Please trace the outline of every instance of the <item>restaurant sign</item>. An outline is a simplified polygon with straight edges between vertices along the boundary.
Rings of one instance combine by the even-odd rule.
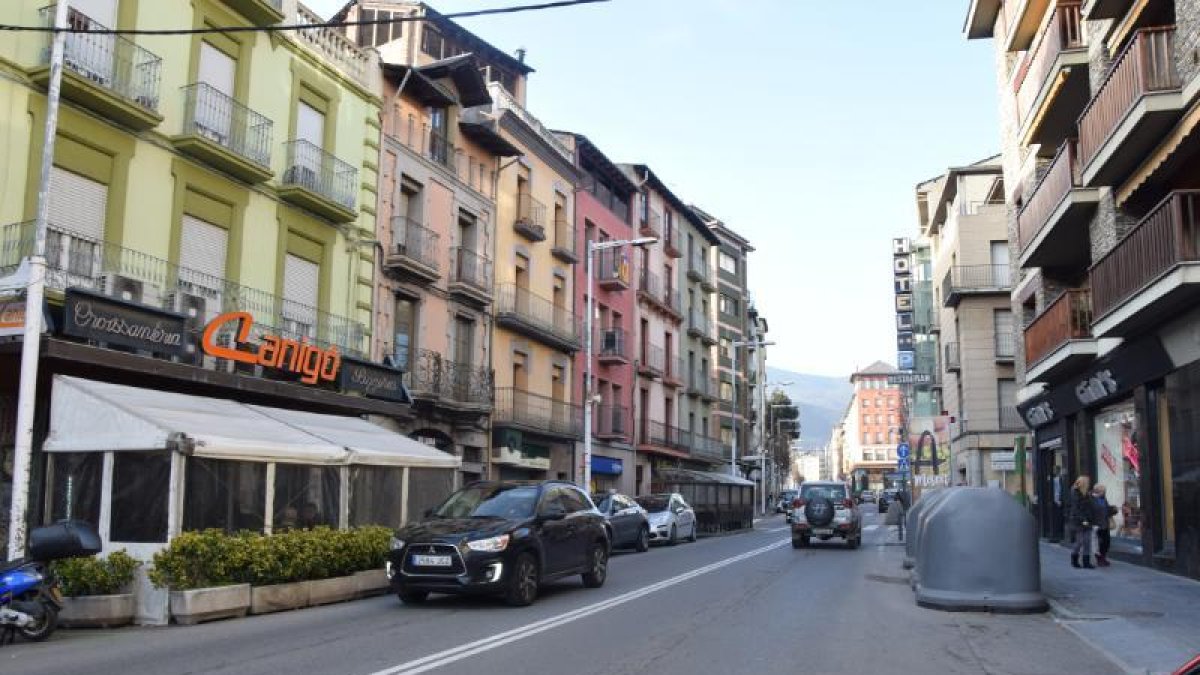
[[[356,359],[344,358],[339,380],[339,387],[343,392],[358,394],[366,397],[387,400],[410,405],[412,401],[408,391],[403,382],[403,371]]]
[[[0,297],[0,336],[7,336],[22,335],[24,330],[25,316],[25,309],[26,305],[24,299],[9,297]]]
[[[335,345],[324,349],[303,339],[299,341],[268,334],[262,336],[260,345],[248,345],[254,318],[249,312],[228,312],[215,317],[206,327],[202,336],[201,347],[204,353],[210,356],[248,364],[254,364],[291,372],[301,376],[300,381],[307,384],[314,384],[321,380],[334,381],[340,371],[342,359]],[[236,327],[233,346],[218,344],[217,335],[229,326]],[[237,348],[244,344],[252,348],[248,351]]]
[[[187,351],[185,324],[186,316],[152,307],[129,303],[84,289],[68,288],[65,293],[63,333],[67,335],[161,354],[184,356]]]

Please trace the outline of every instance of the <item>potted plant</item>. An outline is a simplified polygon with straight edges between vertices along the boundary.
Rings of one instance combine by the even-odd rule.
[[[62,560],[54,563],[53,570],[58,578],[65,597],[58,620],[64,627],[115,627],[130,624],[134,618],[136,606],[135,595],[131,592],[127,592],[137,569],[142,563],[129,555],[124,549],[110,553],[106,558],[91,557]]]
[[[153,557],[154,567],[149,573],[150,579],[156,586],[169,589],[169,605],[171,615],[178,624],[189,625],[211,620],[244,616],[251,606],[251,585],[242,580],[251,560],[250,541],[255,535],[243,534],[229,535],[219,530],[206,530],[197,532],[184,532],[173,539],[168,546]]]

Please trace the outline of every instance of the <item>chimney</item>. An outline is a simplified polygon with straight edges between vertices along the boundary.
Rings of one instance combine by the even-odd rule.
[[[525,47],[520,47],[515,50],[516,57],[519,62],[524,63],[527,51]]]

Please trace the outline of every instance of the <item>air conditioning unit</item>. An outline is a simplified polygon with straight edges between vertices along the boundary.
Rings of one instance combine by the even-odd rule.
[[[171,310],[187,317],[185,324],[187,355],[184,360],[195,365],[203,365],[203,355],[198,345],[200,336],[208,316],[207,308],[208,298],[181,291],[177,291],[168,295],[166,307]]]
[[[104,294],[128,302],[143,304],[146,286],[142,281],[114,273],[102,273],[99,277],[100,291]]]

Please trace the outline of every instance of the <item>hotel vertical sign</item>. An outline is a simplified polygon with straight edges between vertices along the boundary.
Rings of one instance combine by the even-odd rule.
[[[894,238],[892,242],[893,246],[893,271],[897,337],[897,367],[903,371],[911,371],[914,367],[914,312],[912,262],[912,244],[909,238]]]

